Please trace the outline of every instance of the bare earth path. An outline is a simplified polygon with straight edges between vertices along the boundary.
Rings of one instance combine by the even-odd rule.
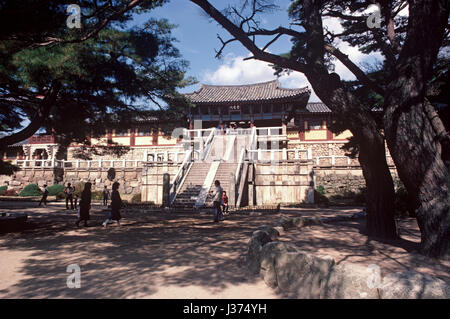
[[[280,213],[264,214],[260,216],[234,215],[218,225],[213,223],[209,215],[182,213],[123,213],[122,228],[112,224],[106,229],[100,226],[106,217],[106,212],[99,206],[94,206],[89,228],[75,228],[76,212],[65,210],[61,203],[52,203],[46,208],[36,208],[37,203],[13,202],[0,202],[0,212],[25,212],[29,214],[28,229],[19,233],[0,234],[0,298],[187,298],[249,298],[296,298],[266,286],[260,277],[248,274],[245,265],[247,245],[251,235],[259,226],[275,224],[281,216],[318,215],[325,217],[340,214],[350,214],[361,210],[357,208],[303,209],[283,209]],[[450,263],[430,260],[414,252],[421,237],[414,219],[399,221],[402,231],[402,239],[388,244],[369,239],[361,233],[362,227],[361,221],[355,221],[318,225],[287,232],[279,239],[300,245],[301,249],[315,253],[333,256],[338,264],[343,261],[359,262],[367,265],[375,263],[385,271],[401,271],[409,269],[432,274],[449,282]],[[81,268],[81,289],[67,289],[66,281],[69,274],[66,270],[69,264],[78,264]]]
[[[61,203],[52,203],[46,208],[36,208],[37,203],[26,203],[0,202],[0,211],[5,212],[23,211],[29,214],[30,229],[19,233],[0,234],[0,298],[62,298],[66,297],[85,298],[281,298],[280,294],[266,286],[260,278],[248,275],[245,269],[245,254],[250,236],[260,223],[255,217],[235,216],[218,225],[213,223],[210,216],[197,214],[139,213],[123,213],[122,228],[112,224],[105,229],[100,226],[106,215],[99,206],[94,207],[90,223],[91,227],[77,229],[74,224],[76,217],[76,211],[66,211]],[[67,276],[66,267],[71,264],[78,264],[81,268],[81,289],[69,289],[66,285]],[[265,217],[274,221],[278,220],[280,215],[276,214]]]

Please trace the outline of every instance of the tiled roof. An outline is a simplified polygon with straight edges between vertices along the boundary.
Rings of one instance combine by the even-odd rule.
[[[229,85],[225,86],[213,85],[206,85],[202,84],[200,89],[195,92],[186,94],[184,95],[194,103],[202,103],[215,104],[237,102],[248,102],[284,100],[293,100],[300,97],[309,97],[310,91],[307,87],[295,89],[282,88],[278,80],[274,80],[267,82],[245,85]]]
[[[306,109],[308,112],[315,113],[330,113],[332,112],[324,103],[320,102],[311,102],[306,105]]]
[[[11,145],[8,145],[8,147],[17,147],[21,146],[20,147],[25,144],[28,144],[28,139],[21,141]]]

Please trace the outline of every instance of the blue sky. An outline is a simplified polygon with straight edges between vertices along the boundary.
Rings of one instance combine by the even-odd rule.
[[[199,7],[187,0],[173,0],[162,7],[154,10],[150,16],[168,19],[170,23],[178,25],[173,31],[173,35],[178,41],[175,45],[180,51],[184,59],[190,63],[187,75],[195,77],[200,83],[211,84],[247,84],[251,81],[259,82],[258,77],[262,81],[274,79],[273,71],[265,67],[264,74],[247,74],[249,70],[254,69],[255,61],[242,62],[242,57],[248,56],[249,52],[239,42],[232,43],[227,46],[221,59],[215,58],[215,50],[220,48],[220,42],[217,37],[218,33],[224,40],[229,38],[228,33],[204,14]],[[276,11],[262,15],[260,20],[264,28],[274,28],[281,24],[288,25],[287,7],[291,4],[289,0],[275,1],[280,8]],[[283,53],[288,52],[291,43],[287,37],[283,37],[270,47],[270,51],[276,53]],[[211,3],[221,9],[227,4],[234,1],[211,1]],[[181,90],[184,92],[191,92],[199,88],[199,84]],[[147,18],[143,16],[135,20],[136,24]],[[235,72],[234,76],[229,74]],[[223,68],[228,65],[228,69]]]
[[[187,0],[171,0],[168,4],[154,10],[150,15],[151,17],[168,19],[170,23],[178,25],[173,31],[173,35],[178,41],[175,45],[180,51],[184,59],[190,63],[187,75],[195,77],[199,82],[198,84],[179,90],[183,93],[195,91],[200,87],[200,83],[208,84],[224,85],[247,84],[267,81],[277,79],[273,74],[273,69],[269,67],[267,63],[255,60],[242,61],[250,53],[237,41],[228,45],[224,51],[221,59],[215,59],[215,50],[219,49],[221,44],[217,37],[218,33],[224,40],[229,39],[229,35],[225,30],[203,13],[201,8]],[[287,10],[291,2],[290,0],[273,1],[278,5],[279,9],[260,16],[261,26],[268,29],[276,28],[281,25],[288,27],[289,23]],[[284,87],[293,88],[308,86],[312,91],[310,101],[319,101],[303,73],[293,72],[291,74],[283,76],[279,79]],[[335,44],[357,64],[366,63],[371,63],[382,58],[376,54],[370,57],[363,54],[356,48],[351,47],[344,43]],[[289,51],[291,44],[288,37],[283,37],[268,48],[271,53],[284,53]],[[345,80],[351,80],[356,79],[343,65],[337,62],[335,71]],[[210,0],[218,9],[222,9],[229,4],[238,4],[241,0]],[[340,22],[336,19],[328,19],[323,22],[330,29],[338,33],[341,29]],[[149,16],[142,16],[134,20],[136,24],[143,23]],[[266,37],[264,42],[257,42],[261,47],[272,38]]]

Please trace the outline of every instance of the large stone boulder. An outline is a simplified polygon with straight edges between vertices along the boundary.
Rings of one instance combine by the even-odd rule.
[[[443,280],[424,274],[412,271],[407,271],[405,272],[388,274],[383,279],[380,294],[382,299],[450,299],[450,288]]]
[[[329,276],[328,280],[322,282],[320,298],[325,299],[376,299],[380,298],[379,289],[378,289],[381,284],[381,278],[378,285],[377,283],[377,278],[372,278],[373,274],[370,267],[352,263],[347,263],[343,262],[333,268]]]
[[[275,270],[275,260],[284,253],[293,252],[298,252],[298,247],[292,244],[287,243],[283,242],[270,242],[263,246],[262,250],[260,254],[260,272],[263,277],[266,284],[270,287],[274,288],[278,286],[277,277]]]
[[[292,220],[294,227],[300,228],[304,226],[305,222],[305,218],[303,217],[294,217]]]
[[[253,233],[248,245],[247,260],[247,266],[250,272],[254,274],[258,274],[260,270],[260,256],[262,248],[266,243],[271,242],[271,239],[267,232],[260,230],[258,230]]]
[[[281,227],[280,227],[262,226],[257,229],[267,233],[270,237],[272,242],[273,241],[275,240],[281,235],[279,231]]]
[[[306,252],[288,252],[280,255],[275,261],[275,270],[278,282],[278,286],[281,290],[294,293],[297,298],[306,299],[316,299],[320,298],[321,283],[327,280],[334,264],[334,259],[328,256],[324,257],[320,257]]]

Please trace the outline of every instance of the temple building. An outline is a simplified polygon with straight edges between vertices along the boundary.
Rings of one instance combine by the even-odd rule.
[[[63,159],[58,152],[58,147],[53,136],[34,136],[22,143],[12,146],[3,158],[14,162],[25,169],[12,177],[11,185],[19,188],[36,179],[39,185],[84,180],[92,181],[95,189],[100,190],[105,186],[111,185],[107,172],[112,169],[117,171],[116,179],[120,182],[124,195],[140,194],[143,201],[161,204],[166,197],[173,207],[199,207],[211,204],[208,193],[215,179],[221,180],[224,188],[229,194],[232,205],[262,205],[278,203],[289,203],[312,202],[315,185],[334,185],[336,180],[343,180],[352,174],[363,182],[357,184],[352,177],[344,186],[337,186],[342,191],[365,185],[358,159],[347,157],[342,148],[352,134],[347,130],[337,136],[327,128],[333,119],[332,111],[322,102],[308,102],[311,91],[307,88],[283,88],[278,80],[246,85],[202,85],[196,92],[184,94],[194,105],[185,111],[187,124],[170,134],[158,130],[157,119],[143,121],[136,126],[125,130],[113,130],[106,132],[105,136],[91,140],[92,145],[109,146],[111,142],[129,147],[128,151],[121,155],[96,155],[89,161],[80,160],[75,156],[78,145],[71,145]],[[170,196],[163,197],[163,174],[168,174],[170,179]],[[328,179],[329,174],[341,174],[339,178]],[[392,166],[392,159],[387,161]]]

